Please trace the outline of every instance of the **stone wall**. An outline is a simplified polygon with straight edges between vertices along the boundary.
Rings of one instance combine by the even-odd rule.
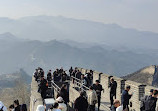
[[[38,105],[43,105],[42,99],[40,93],[36,92],[38,91],[38,85],[34,78],[35,77],[32,77],[31,90],[30,104],[30,111],[36,111]]]
[[[139,111],[140,107],[140,99],[145,95],[149,95],[150,89],[158,89],[158,88],[157,88],[150,86],[146,86],[140,83],[135,82],[116,77],[115,76],[113,77],[116,82],[117,82],[117,93],[116,95],[117,99],[121,101],[121,98],[122,92],[128,84],[129,85],[131,86],[131,89],[129,93],[133,93],[133,95],[130,101],[132,104],[132,106],[130,108],[131,111]],[[96,80],[100,80],[100,82],[102,85],[104,89],[104,92],[102,94],[102,98],[101,102],[105,104],[110,102],[110,98],[109,91],[110,91],[108,87],[109,83],[109,77],[111,77],[110,75],[106,74],[96,71],[94,71],[93,76],[93,82],[94,84]],[[30,111],[35,111],[38,105],[43,105],[41,95],[37,92],[38,90],[38,85],[36,81],[34,80],[34,76],[32,79],[31,89],[30,106]],[[74,104],[73,104],[77,97],[79,97],[79,93],[78,91],[74,89],[74,84],[70,82],[69,91],[70,102],[70,106],[73,107]],[[81,68],[77,68],[83,73],[81,74],[87,74],[85,73],[90,71],[91,70]],[[103,108],[104,111],[105,107],[105,105]],[[55,94],[56,96],[56,91]],[[158,107],[158,104],[157,105]]]
[[[80,94],[80,93],[72,87],[74,87],[74,84],[70,82],[69,90],[69,94],[70,104],[69,102],[70,107],[72,107],[73,109],[74,103],[78,96],[79,98]]]
[[[113,77],[114,79],[117,83],[117,88],[116,99],[120,100],[121,102],[121,98],[122,92],[125,88],[125,80],[122,79],[117,77]]]
[[[112,76],[117,83],[117,93],[116,95],[117,99],[121,101],[121,98],[122,92],[128,84],[129,85],[131,86],[131,89],[129,93],[133,94],[132,98],[130,99],[131,105],[130,110],[133,111],[139,111],[140,109],[140,102],[141,98],[145,95],[149,95],[150,93],[150,89],[158,89],[158,88],[150,86],[143,85],[143,84],[128,80],[124,80],[124,79],[113,76]],[[110,102],[110,96],[109,91],[110,91],[108,87],[109,83],[109,77],[111,77],[110,75],[106,74],[96,71],[94,71],[93,76],[93,82],[94,84],[96,80],[100,80],[100,85],[101,83],[104,89],[104,92],[102,94],[102,102]],[[80,68],[82,73],[84,74],[90,70],[86,69]],[[158,107],[158,104],[157,105]]]
[[[100,85],[101,83],[104,90],[102,94],[102,100],[105,101],[110,101],[110,97],[109,93],[108,82],[109,84],[108,78],[109,76],[105,74],[101,74],[100,77]],[[96,79],[98,79],[97,77]]]

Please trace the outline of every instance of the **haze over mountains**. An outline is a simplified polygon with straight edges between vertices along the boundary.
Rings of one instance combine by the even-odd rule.
[[[66,18],[61,16],[53,17],[55,16],[34,16],[30,17],[26,17],[19,19],[15,20],[7,18],[0,18],[0,33],[4,33],[9,32],[13,34],[18,37],[27,39],[40,40],[44,40],[46,41],[55,39],[59,40],[63,40],[67,39],[76,41],[81,42],[89,42],[102,43],[113,46],[122,46],[130,48],[150,48],[157,49],[154,44],[157,44],[158,36],[158,34],[150,32],[144,32],[138,31],[134,29],[129,29],[123,28],[120,26],[116,24],[106,24],[84,20],[79,20],[70,18]]]
[[[31,75],[33,70],[37,67],[40,66],[46,69],[52,68],[54,69],[62,66],[68,68],[72,65],[86,68],[93,69],[114,75],[119,76],[129,73],[133,72],[141,68],[149,65],[153,65],[158,63],[158,49],[157,44],[158,38],[158,34],[150,32],[141,32],[134,29],[126,29],[119,26],[115,24],[106,24],[84,20],[79,20],[68,18],[61,17],[43,16],[37,16],[33,17],[26,17],[16,20],[5,18],[0,18],[0,62],[0,72],[3,74],[12,72],[22,68]]]

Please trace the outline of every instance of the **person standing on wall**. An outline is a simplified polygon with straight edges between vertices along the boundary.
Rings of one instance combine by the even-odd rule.
[[[102,85],[100,84],[99,79],[98,81],[97,79],[95,84],[93,84],[93,87],[97,94],[98,102],[98,111],[100,110],[101,96],[101,91],[103,91]]]
[[[65,104],[67,105],[69,102],[69,93],[67,89],[67,85],[65,84],[63,84],[59,93],[59,97],[60,95],[63,99]]]
[[[117,82],[113,80],[115,79],[112,78],[111,77],[109,86],[110,90],[110,102],[112,107],[114,99],[113,100],[114,96],[116,100],[116,92],[117,86]]]
[[[121,99],[123,107],[123,110],[129,111],[129,106],[128,108],[129,102],[129,101],[132,96],[133,95],[129,94],[129,92],[131,88],[130,86],[126,86],[126,89],[123,91]]]
[[[69,74],[71,78],[73,71],[72,65],[70,69],[69,70]]]
[[[74,105],[75,111],[87,111],[88,107],[88,102],[86,98],[83,96],[85,95],[84,92],[81,92],[79,97],[75,100]]]
[[[45,76],[41,76],[40,87],[41,94],[43,101],[46,97],[46,90],[48,89],[47,82],[47,80],[43,77]]]
[[[146,101],[148,97],[152,97],[153,93],[154,93],[154,89],[151,89],[150,91],[150,95],[145,95],[145,96],[141,98],[140,111],[145,111],[145,101]]]
[[[48,81],[52,81],[52,77],[51,70],[49,70],[47,74],[47,79]]]
[[[154,90],[153,93],[153,95],[151,96],[147,96],[144,101],[144,109],[140,111],[156,111],[155,108],[156,110],[156,106],[158,94],[158,90]]]
[[[88,92],[87,90],[87,95],[88,99],[87,97],[89,106],[88,111],[95,111],[95,105],[98,101],[97,94],[95,90],[94,90],[92,86],[91,85]]]
[[[15,100],[14,103],[14,111],[20,111],[20,109],[21,105],[19,104],[19,100]]]

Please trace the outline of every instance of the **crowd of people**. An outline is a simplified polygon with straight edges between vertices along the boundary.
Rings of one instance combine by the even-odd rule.
[[[39,87],[38,92],[41,93],[42,98],[43,100],[47,98],[48,91],[49,89],[49,85],[51,88],[51,84],[52,80],[55,82],[64,82],[68,79],[68,75],[65,73],[67,72],[62,69],[64,68],[58,69],[56,69],[52,74],[52,70],[49,70],[47,74],[48,75],[45,75],[45,74],[44,70],[42,68],[38,67],[35,71],[33,75],[34,75],[35,79],[39,84]],[[47,77],[45,79],[45,76]],[[61,87],[62,91],[63,91],[63,90]]]
[[[53,73],[52,70],[49,70],[46,75],[43,69],[39,67],[39,68],[36,69],[34,73],[35,81],[37,81],[39,87],[38,88],[38,92],[40,93],[43,100],[43,105],[38,105],[36,111],[46,111],[46,107],[44,104],[44,100],[51,97],[48,97],[48,91],[51,86],[52,81],[56,83],[60,82],[62,85],[56,97],[52,96],[56,100],[55,101],[52,106],[47,110],[50,111],[69,111],[68,105],[69,101],[69,88],[67,84],[65,84],[65,81],[70,80],[72,80],[72,84],[75,81],[80,82],[83,86],[87,87],[86,89],[82,90],[80,90],[80,95],[74,102],[74,107],[73,107],[75,111],[96,111],[97,107],[97,111],[101,110],[100,109],[102,93],[104,90],[99,80],[96,80],[94,84],[93,81],[93,71],[91,70],[85,74],[83,74],[76,68],[73,69],[72,66],[69,70],[69,74],[65,73],[67,72],[62,69],[64,68],[56,69]],[[132,88],[130,86],[126,86],[125,90],[122,93],[121,97],[121,101],[120,101],[116,99],[117,87],[117,83],[112,76],[111,78],[110,76],[108,85],[110,92],[109,90],[110,98],[109,96],[110,101],[110,105],[109,110],[112,111],[129,111],[129,106],[131,106],[130,100],[134,93],[130,94],[129,92]],[[146,95],[140,99],[141,101],[140,111],[156,111],[156,106],[158,94],[158,90],[151,89],[150,91],[150,95]],[[26,104],[19,105],[19,100],[15,100],[12,105],[9,106],[9,111],[27,111],[27,107]],[[0,111],[7,111],[7,109],[1,101],[0,102]]]
[[[19,104],[19,100],[14,100],[13,104],[10,105],[8,109],[8,110],[7,109],[7,108],[0,100],[0,111],[7,111],[9,110],[10,111],[27,111],[27,107],[26,104],[22,104],[22,105]]]
[[[45,111],[44,100],[48,98],[53,98],[51,97],[46,96],[48,95],[49,85],[51,88],[51,84],[52,80],[55,82],[59,82],[63,83],[68,79],[68,75],[65,73],[67,72],[62,69],[64,68],[58,69],[56,69],[52,74],[52,72],[50,69],[48,72],[45,78],[45,73],[43,69],[39,67],[35,70],[34,75],[35,79],[39,85],[37,86],[39,86],[38,91],[40,93],[43,100],[43,105],[39,105],[36,110],[37,111]],[[61,87],[60,91],[57,95],[55,102],[49,110],[54,111],[67,111],[67,104],[69,101],[69,94],[68,89],[66,84],[63,84]]]
[[[140,111],[156,111],[156,106],[158,94],[158,90],[151,89],[150,91],[150,95],[145,95],[142,99],[141,97],[141,102]],[[126,86],[126,89],[123,91],[121,99],[121,103],[119,100],[114,100],[114,102],[111,108],[111,111],[129,111],[129,107],[130,101],[129,103],[130,98],[134,95],[133,94],[129,94],[129,92],[131,88],[130,86]]]
[[[101,93],[103,90],[102,86],[97,79],[95,84],[93,84],[93,71],[91,70],[85,74],[85,75],[80,72],[77,68],[73,69],[72,66],[69,70],[69,76],[65,73],[67,72],[62,69],[64,68],[58,69],[56,69],[52,74],[50,69],[48,72],[45,80],[44,74],[45,76],[44,70],[41,68],[36,69],[34,73],[35,80],[39,83],[39,88],[38,92],[41,93],[41,98],[42,96],[43,100],[47,98],[47,92],[49,84],[49,81],[59,82],[63,82],[67,80],[68,78],[73,77],[77,78],[77,79],[81,81],[77,81],[83,83],[81,84],[89,88],[90,89],[85,92],[81,93],[81,97],[86,97],[87,103],[88,108],[84,108],[86,109],[89,109],[91,111],[95,111],[95,104],[98,103],[98,111],[100,107]],[[57,100],[59,98],[63,100],[63,101],[66,106],[68,102],[69,104],[69,93],[66,84],[63,84],[60,90],[60,91],[57,96]],[[81,110],[76,109],[79,103],[79,100],[76,100],[74,104],[75,104],[75,110],[79,111]],[[83,108],[85,107],[81,107],[79,108]],[[84,105],[86,105],[85,103]],[[61,109],[60,107],[59,109]],[[82,101],[81,102],[82,104]]]
[[[61,69],[56,69],[52,74],[52,70],[49,70],[46,76],[47,76],[47,80],[50,81],[51,81],[54,80],[52,81],[62,82],[66,81],[68,76],[66,73],[66,70],[65,72],[61,66]],[[36,81],[40,81],[40,80],[41,77],[45,77],[45,73],[43,69],[39,67],[35,70],[34,74],[34,78],[35,76]]]
[[[70,77],[74,77],[78,79],[79,80],[81,80],[82,84],[87,87],[90,87],[93,83],[93,72],[91,69],[88,73],[87,71],[86,74],[82,74],[81,71],[80,72],[77,68],[73,69],[72,67],[69,69]],[[78,82],[79,82],[79,81],[78,80]]]
[[[88,89],[86,92],[82,92],[80,93],[80,97],[77,98],[74,104],[76,106],[74,107],[76,111],[88,111],[86,110],[91,111],[95,111],[95,107],[97,103],[98,105],[97,107],[98,111],[100,110],[101,91],[102,93],[103,89],[102,86],[103,85],[99,84],[99,80],[96,80],[96,83],[89,87],[89,91]]]
[[[81,92],[80,97],[77,98],[75,102],[75,109],[78,111],[93,111],[97,110],[95,108],[97,103],[97,109],[98,111],[100,110],[101,98],[102,91],[104,91],[104,90],[99,80],[96,80],[95,83],[90,86],[88,91],[86,91],[86,95],[86,96],[82,94],[85,94],[84,92]],[[111,99],[115,97],[116,99],[116,91],[117,85],[116,80],[115,82],[113,78],[111,78],[111,81],[109,85],[110,91],[110,93],[111,97],[110,95],[111,103],[112,103],[110,109],[113,105],[113,101],[111,101],[115,99]],[[84,105],[84,107],[80,107],[83,105],[82,102],[83,104],[83,100],[85,104]]]
[[[46,92],[48,88],[49,84],[51,81],[64,83],[68,78],[74,83],[74,81],[80,82],[82,85],[87,87],[88,89],[81,90],[80,92],[80,96],[76,99],[74,103],[74,107],[75,111],[95,111],[97,107],[97,109],[99,111],[100,110],[101,98],[102,93],[104,90],[99,80],[96,80],[94,84],[93,81],[93,71],[91,70],[85,74],[83,74],[76,68],[73,69],[72,66],[69,70],[69,75],[62,69],[64,68],[58,69],[56,69],[52,74],[52,71],[50,70],[48,71],[46,79],[44,77],[44,72],[42,68],[37,68],[34,74],[35,80],[39,82],[39,92],[41,93],[41,97],[44,99],[48,97],[46,97]],[[110,107],[109,107],[111,111],[129,111],[130,100],[133,95],[134,94],[129,94],[129,92],[131,88],[130,86],[126,86],[125,90],[122,92],[121,101],[120,101],[116,99],[117,83],[112,76],[109,79],[109,84],[108,86],[110,90],[110,98],[109,96],[110,102]],[[54,103],[50,109],[52,111],[65,111],[67,110],[67,106],[69,102],[69,93],[68,88],[66,84],[63,84],[56,98],[57,98],[55,103]],[[158,93],[158,91],[156,90],[151,90],[151,95],[147,96],[144,96],[141,100],[141,104],[140,111],[155,111]],[[37,107],[37,111],[42,111],[40,110],[39,110]],[[39,108],[41,107],[43,106],[39,106]],[[76,81],[75,79],[76,77]]]

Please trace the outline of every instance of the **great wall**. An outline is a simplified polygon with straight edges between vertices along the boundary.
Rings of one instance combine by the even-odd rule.
[[[149,86],[150,85],[145,85],[142,83],[140,83],[128,80],[123,79],[118,77],[112,76],[114,78],[117,83],[117,99],[121,101],[121,96],[122,92],[128,84],[129,85],[131,86],[131,89],[129,93],[133,93],[133,95],[131,99],[130,100],[130,111],[140,111],[140,99],[145,95],[149,95],[150,89],[158,89],[157,87]],[[102,96],[101,103],[102,101],[101,107],[101,111],[110,111],[109,108],[110,98],[108,85],[110,81],[109,80],[110,76],[111,78],[111,75],[110,75],[96,71],[94,71],[93,74],[93,82],[95,82],[95,80],[100,80],[100,82],[102,85],[104,89],[104,92],[102,92]],[[37,91],[38,90],[38,86],[33,77],[32,80],[31,89],[30,106],[30,111],[35,111],[38,105],[43,104],[41,96]],[[75,100],[79,95],[79,92],[74,88],[74,84],[70,81],[69,86],[70,101],[69,105],[72,107]],[[83,74],[90,71],[91,70],[80,68],[78,68],[82,73]],[[58,94],[57,93],[57,89],[54,89],[54,95]],[[150,71],[153,73],[155,73],[151,68],[150,67]],[[143,71],[149,71],[145,69],[144,69]],[[158,111],[158,107],[157,106],[157,110],[155,111]],[[158,102],[157,105],[158,106]]]

